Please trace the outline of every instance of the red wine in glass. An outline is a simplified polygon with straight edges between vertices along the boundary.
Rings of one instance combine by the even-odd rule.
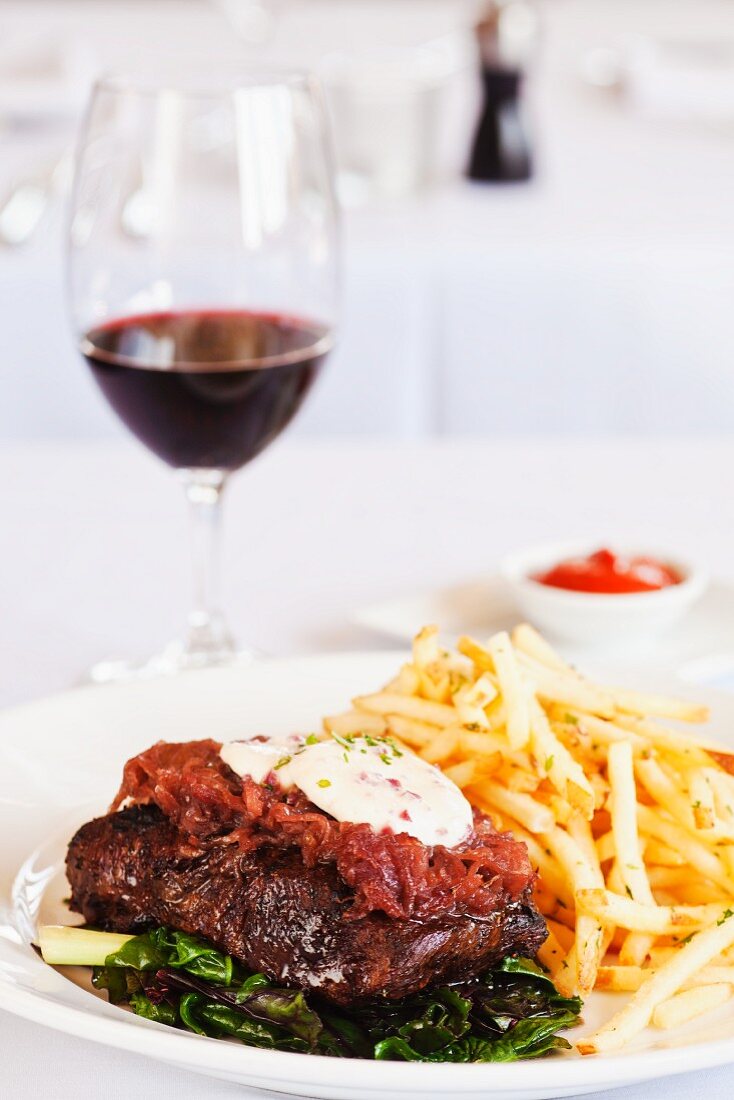
[[[328,330],[315,323],[286,315],[231,310],[183,310],[120,318],[85,333],[81,349],[104,396],[130,430],[151,450],[174,468],[236,470],[260,453],[290,422],[311,388],[329,349]]]
[[[203,58],[197,63],[157,59],[129,72],[102,78],[94,86],[78,144],[68,232],[69,304],[76,340],[102,393],[125,426],[152,452],[171,467],[184,490],[192,520],[193,595],[185,638],[147,661],[103,661],[90,674],[95,681],[182,671],[253,656],[235,644],[222,611],[218,580],[219,517],[222,496],[233,472],[246,465],[285,429],[309,393],[330,349],[338,318],[339,234],[328,126],[320,90],[310,75]]]

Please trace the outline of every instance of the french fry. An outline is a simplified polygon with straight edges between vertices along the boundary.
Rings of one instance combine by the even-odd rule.
[[[418,693],[421,684],[420,673],[414,664],[406,663],[401,668],[397,676],[386,686],[385,690],[391,692],[410,696]]]
[[[436,733],[437,727],[413,718],[396,715],[389,715],[383,720],[387,730],[414,748],[425,746],[432,740]],[[364,715],[368,717],[374,717],[377,722],[377,716]]]
[[[569,951],[575,950],[575,940],[577,932],[577,917],[575,909],[565,908],[560,902],[553,907],[549,909],[547,913],[542,913],[546,918],[557,922],[564,925],[573,934],[574,940]],[[576,974],[574,969],[568,975],[568,981],[565,988],[569,991],[577,989],[576,982]]]
[[[573,706],[567,705],[559,709],[555,705],[552,711],[564,714],[568,719],[576,722],[591,735],[594,740],[604,744],[610,744],[616,741],[620,741],[631,744],[635,748],[643,749],[648,745],[643,737],[611,721],[600,717]]]
[[[524,748],[530,740],[530,715],[525,686],[515,653],[508,635],[504,632],[500,632],[488,641],[488,649],[492,658],[507,714],[507,735],[511,747],[515,750]]]
[[[491,704],[498,696],[498,692],[488,674],[484,673],[472,684],[466,684],[453,694],[453,702],[460,722],[465,725],[476,725],[483,729],[489,729],[489,723],[485,708]]]
[[[697,733],[694,737],[679,730],[664,726],[647,718],[636,717],[618,711],[615,720],[616,724],[637,736],[642,737],[647,745],[665,753],[678,756],[689,765],[698,764],[702,766],[711,765],[711,754],[732,753],[728,747]]]
[[[615,857],[616,851],[614,836],[611,830],[596,838],[597,857],[601,863],[607,862]]]
[[[362,696],[354,699],[353,704],[357,709],[372,714],[384,716],[391,716],[395,715],[412,718],[439,727],[449,726],[456,723],[456,714],[453,707],[414,696],[408,696],[391,692],[378,692],[372,695]]]
[[[727,892],[734,892],[734,886],[731,875],[715,851],[705,846],[702,842],[695,839],[683,828],[658,813],[653,812],[650,807],[638,804],[637,816],[639,829],[676,851],[702,876],[724,887]]]
[[[632,747],[626,742],[615,742],[608,747],[608,768],[611,791],[611,811],[614,854],[626,893],[636,902],[649,905],[653,903],[652,891],[646,873],[638,834],[636,811],[637,802]]]
[[[540,634],[530,624],[524,623],[514,628],[512,632],[512,639],[513,645],[527,656],[539,663],[557,671],[568,673],[571,669]]]
[[[538,763],[538,768],[543,770],[560,795],[589,819],[593,816],[595,799],[592,787],[583,770],[554,734],[544,712],[535,699],[530,703],[530,738],[532,750]]]
[[[450,704],[452,696],[452,679],[449,671],[439,666],[430,666],[420,670],[420,690],[422,697],[433,702]]]
[[[648,880],[651,886],[658,888],[667,888],[681,886],[686,886],[690,884],[690,872],[688,868],[680,866],[675,867],[665,866],[651,867],[648,871]]]
[[[619,955],[620,964],[640,967],[644,964],[655,941],[655,937],[649,933],[630,931],[626,936],[620,948]]]
[[[457,648],[459,652],[469,659],[480,673],[488,672],[493,674],[495,670],[493,658],[487,649],[473,639],[467,636],[461,636],[457,643]]]
[[[603,880],[600,872],[591,860],[586,858],[583,851],[570,835],[558,826],[554,826],[539,837],[540,843],[551,852],[570,881],[575,893],[587,889],[594,889],[603,886]]]
[[[734,921],[730,910],[721,911],[718,920],[685,944],[675,956],[645,981],[625,1007],[593,1035],[579,1042],[577,1048],[581,1054],[597,1053],[618,1049],[648,1024],[657,1006],[674,995],[683,984],[734,942]]]
[[[645,970],[639,965],[621,965],[611,966],[601,965],[598,970],[596,986],[597,990],[620,992],[636,992],[649,976],[650,972]]]
[[[551,810],[527,794],[511,791],[492,780],[485,780],[474,785],[472,790],[482,800],[521,823],[532,834],[545,833],[554,827],[554,819]]]
[[[506,786],[508,790],[516,791],[522,793],[533,793],[537,791],[541,781],[539,777],[519,764],[504,758],[495,774],[496,780]],[[549,800],[547,803],[554,813],[557,812]]]
[[[561,966],[566,954],[554,935],[549,930],[547,938],[538,950],[537,955],[538,960],[549,973],[553,977]]]
[[[615,894],[621,896],[625,896],[625,888],[618,865],[615,860],[606,875],[606,884],[608,889]]]
[[[716,808],[713,788],[704,769],[694,769],[689,774],[689,792],[695,827],[700,830],[714,828],[716,821]]]
[[[584,994],[593,988],[597,969],[602,957],[603,931],[598,922],[584,914],[577,914],[576,927],[576,940],[566,960],[566,967],[563,975],[559,976],[560,990],[567,992],[577,986]],[[568,833],[556,826],[540,838],[545,847],[550,849],[567,874],[573,886],[576,899],[587,889],[592,889],[603,884],[601,872],[595,862],[585,857],[584,851]]]
[[[459,787],[463,789],[467,787],[474,781],[477,771],[477,764],[472,760],[465,760],[448,766],[443,769],[445,774]]]
[[[721,905],[731,903],[732,899],[730,895],[725,894],[721,888],[701,880],[690,881],[685,885],[680,885],[667,888],[656,888],[656,891],[660,889],[667,889],[667,893],[671,896],[673,904],[691,904],[695,905],[714,904]]]
[[[677,786],[656,760],[651,757],[638,759],[635,764],[635,768],[637,776],[652,798],[668,811],[672,817],[689,830],[695,829],[695,824],[692,807],[689,797],[683,793],[681,787]]]
[[[596,779],[602,779],[602,771],[606,764],[606,746],[594,741],[588,730],[571,721],[562,721],[554,717],[550,722],[551,727],[555,735],[582,767],[592,785]]]
[[[438,662],[441,652],[439,641],[439,628],[435,625],[427,625],[422,628],[414,638],[412,648],[413,664],[419,672]]]
[[[547,802],[547,804],[552,811],[557,824],[567,826],[570,820],[575,814],[574,809],[568,801],[557,794],[557,793],[553,792],[549,794],[541,796],[542,800]]]
[[[381,735],[387,732],[388,727],[386,721],[380,716],[353,710],[345,713],[324,718],[323,725],[326,732],[335,733],[342,736],[363,733],[367,733]]]
[[[570,817],[566,827],[569,834],[576,844],[593,870],[599,882],[603,881],[600,859],[588,820],[581,814],[577,812]]]
[[[568,878],[553,857],[551,851],[543,846],[539,838],[523,828],[517,821],[509,820],[506,825],[516,838],[523,841],[527,847],[532,866],[537,870],[543,883],[550,892],[566,909],[573,909],[575,904],[572,890],[569,885]]]
[[[634,931],[650,933],[656,935],[684,934],[692,930],[697,930],[711,923],[721,912],[721,907],[717,905],[687,906],[643,905],[604,889],[582,889],[576,892],[576,902],[579,910],[593,917],[599,922],[614,925]]]
[[[732,992],[732,984],[711,984],[696,987],[676,994],[656,1007],[652,1014],[652,1022],[654,1026],[663,1029],[668,1029],[678,1026],[718,1007],[730,999]]]
[[[595,815],[606,806],[610,792],[609,783],[599,772],[592,772],[589,777],[589,781],[594,795],[594,807]],[[597,826],[601,826],[601,821],[597,819],[595,823]]]
[[[430,742],[420,749],[419,752],[423,759],[430,763],[440,763],[447,760],[456,750],[460,743],[461,729],[457,726],[451,726],[438,731]]]
[[[670,697],[647,694],[625,689],[608,688],[617,709],[634,716],[670,719],[690,723],[702,723],[708,720],[709,714],[708,707],[685,700]]]
[[[437,628],[428,626],[415,639],[412,658],[385,689],[353,700],[353,711],[324,720],[327,732],[388,734],[440,767],[500,829],[509,830],[526,845],[532,866],[538,873],[533,895],[551,933],[539,955],[562,993],[588,993],[593,987],[634,994],[626,1010],[578,1047],[583,1051],[615,1049],[651,1021],[677,1021],[734,988],[734,927],[728,927],[734,904],[734,753],[704,736],[692,736],[666,724],[666,719],[689,722],[705,720],[706,708],[692,702],[592,683],[567,664],[530,625],[523,624],[484,643],[463,636],[454,653],[441,648]]]
[[[723,822],[734,823],[734,777],[719,769],[706,767],[700,769],[700,773],[707,782],[713,794],[715,816],[719,817]]]
[[[686,861],[684,856],[679,852],[671,847],[652,837],[647,837],[645,845],[645,860],[647,864],[669,867],[681,867],[685,865]]]
[[[601,991],[634,992],[657,971],[636,966],[610,966],[602,965],[598,971],[596,988]],[[706,966],[682,984],[682,989],[692,989],[702,985],[718,984],[722,983],[734,985],[734,967]]]
[[[561,923],[550,918],[546,921],[549,931],[552,931],[562,948],[567,952],[572,946],[575,938],[573,930]]]
[[[703,968],[691,978],[687,982],[683,983],[683,988],[700,984],[714,984],[725,983],[734,986],[734,967],[721,965],[711,965]]]
[[[502,735],[494,733],[488,730],[484,732],[477,732],[470,730],[464,725],[461,731],[460,739],[462,751],[468,755],[493,756],[498,752],[507,757],[508,753],[508,744],[506,738]],[[528,758],[528,768],[530,763]]]
[[[604,718],[611,718],[614,714],[614,703],[610,696],[579,676],[571,672],[559,672],[528,657],[524,653],[520,653],[517,658],[528,679],[535,687],[536,695],[553,703],[559,703],[569,707],[577,707],[589,714],[599,715]]]

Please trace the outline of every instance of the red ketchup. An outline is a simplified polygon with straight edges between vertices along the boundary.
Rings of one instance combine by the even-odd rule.
[[[639,556],[630,557],[615,554],[608,549],[601,549],[585,557],[571,558],[558,563],[546,571],[532,575],[532,579],[547,586],[575,591],[602,594],[629,594],[657,590],[681,583],[683,578],[668,565],[651,557]]]

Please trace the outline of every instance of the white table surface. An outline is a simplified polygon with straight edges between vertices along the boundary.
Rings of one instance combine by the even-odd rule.
[[[715,574],[734,578],[734,494],[727,488],[734,463],[734,441],[521,441],[412,445],[376,443],[281,444],[233,482],[226,531],[227,606],[238,634],[272,653],[385,644],[349,624],[353,608],[410,589],[482,574],[503,551],[526,542],[580,535],[670,547],[709,566]],[[168,473],[133,444],[7,446],[0,449],[0,702],[20,702],[69,686],[89,662],[108,654],[143,654],[166,640],[181,622],[187,595],[186,529],[183,505]],[[248,1090],[184,1074],[149,1061],[58,1034],[0,1013],[0,1096],[20,1100],[85,1096],[89,1100],[129,1097],[180,1100],[243,1098]],[[621,1100],[730,1095],[734,1070],[721,1069],[607,1094]]]

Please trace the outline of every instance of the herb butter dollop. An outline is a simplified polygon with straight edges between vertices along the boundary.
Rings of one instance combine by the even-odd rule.
[[[240,776],[249,775],[255,782],[264,783],[272,771],[284,789],[297,788],[321,810],[342,822],[366,823],[378,832],[387,829],[395,833],[406,833],[429,845],[455,846],[466,840],[472,831],[473,819],[471,806],[459,788],[436,767],[386,738],[363,734],[344,737],[333,735],[321,740],[314,736],[292,735],[286,738],[259,738],[225,743],[220,751],[221,758]]]

